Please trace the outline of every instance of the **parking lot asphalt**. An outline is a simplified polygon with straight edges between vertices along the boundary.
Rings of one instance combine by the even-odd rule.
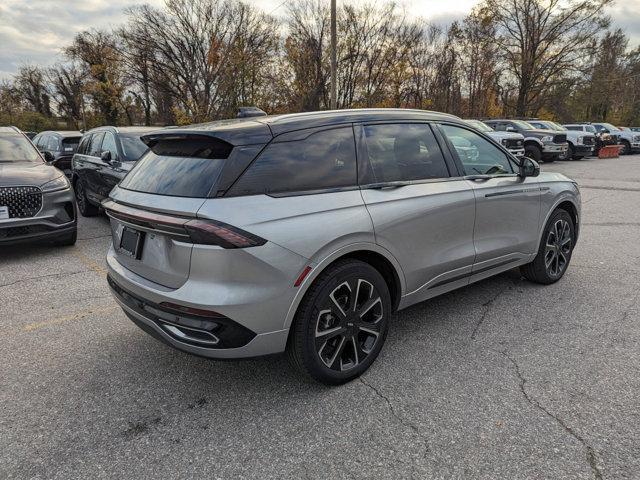
[[[583,206],[582,232],[569,271],[559,283],[545,287],[525,282],[516,270],[404,310],[394,317],[385,349],[362,379],[332,389],[302,380],[281,356],[234,362],[209,361],[174,351],[138,330],[118,308],[106,288],[104,256],[110,241],[107,218],[82,218],[76,247],[22,246],[0,247],[0,331],[3,341],[0,363],[0,478],[381,478],[640,479],[640,155],[604,160],[592,159],[543,165],[543,170],[563,172],[581,183]]]

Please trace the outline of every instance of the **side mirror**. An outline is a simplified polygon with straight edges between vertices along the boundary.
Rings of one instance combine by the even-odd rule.
[[[101,160],[106,163],[111,163],[112,159],[111,152],[109,151],[103,151],[101,154]]]
[[[55,158],[53,154],[49,151],[43,151],[42,154],[44,158],[46,163],[51,164],[55,161]]]
[[[540,168],[538,163],[534,160],[524,156],[521,160],[519,170],[519,176],[523,178],[528,177],[537,177],[540,172]]]

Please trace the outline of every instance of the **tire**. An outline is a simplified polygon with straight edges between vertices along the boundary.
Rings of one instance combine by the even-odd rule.
[[[569,143],[567,152],[566,157],[567,160],[576,160],[578,159],[575,154],[575,147],[574,149],[573,145],[570,144]]]
[[[90,202],[86,195],[86,191],[82,180],[78,179],[74,186],[75,195],[78,209],[83,217],[89,217],[96,216],[99,212],[99,208],[91,203]]]
[[[521,273],[527,280],[541,284],[551,284],[560,280],[568,268],[575,243],[575,226],[569,213],[562,209],[557,209],[551,216],[545,227],[538,252],[534,260],[530,263],[521,267]]]
[[[365,372],[378,356],[385,342],[392,307],[388,287],[382,275],[369,264],[354,259],[347,259],[337,262],[319,275],[307,292],[298,308],[291,330],[287,347],[287,354],[293,366],[307,376],[326,385],[338,385],[351,381]]]
[[[622,144],[622,148],[620,151],[620,155],[627,155],[631,154],[631,146],[629,142],[625,140],[624,140],[620,143]]]
[[[530,158],[534,160],[539,164],[542,158],[542,152],[540,148],[534,145],[526,145],[525,148],[525,156]]]
[[[55,241],[55,245],[60,246],[74,246],[77,240],[77,227],[72,233],[67,235],[67,236]]]

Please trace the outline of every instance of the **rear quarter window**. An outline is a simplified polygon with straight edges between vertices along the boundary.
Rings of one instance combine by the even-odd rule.
[[[267,194],[299,193],[357,186],[355,143],[352,126],[314,132],[302,140],[270,143],[232,187],[227,196]]]

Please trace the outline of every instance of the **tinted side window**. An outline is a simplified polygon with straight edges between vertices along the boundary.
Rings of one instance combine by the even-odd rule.
[[[369,125],[363,127],[369,165],[367,178],[363,179],[360,183],[379,183],[399,181],[408,181],[449,177],[449,172],[439,146],[429,125],[425,124],[384,124],[382,125]]]
[[[459,158],[463,165],[467,175],[485,174],[492,175],[513,174],[514,170],[506,154],[497,147],[476,133],[460,127],[449,125],[441,125],[442,130],[453,146]]]
[[[582,131],[582,127],[576,126],[568,126],[566,127],[568,130],[575,131]]]
[[[77,152],[79,154],[87,154],[90,144],[91,135],[84,135],[81,140]]]
[[[47,146],[47,150],[54,152],[56,152],[60,150],[59,146],[59,142],[57,137],[53,135],[50,135],[48,139]]]
[[[92,135],[91,145],[89,150],[88,155],[96,157],[100,157],[101,153],[102,140],[105,134],[101,132],[100,133],[96,133]]]
[[[111,154],[111,159],[115,161],[118,157],[118,153],[115,136],[110,132],[106,132],[103,139],[101,149],[101,153],[108,150]]]
[[[38,134],[32,139],[32,143],[37,147],[40,148],[40,145],[42,141],[42,135]]]
[[[252,164],[229,191],[229,196],[308,191],[353,186],[357,185],[355,146],[352,127],[346,127],[313,133],[304,139],[290,142],[271,143]]]

